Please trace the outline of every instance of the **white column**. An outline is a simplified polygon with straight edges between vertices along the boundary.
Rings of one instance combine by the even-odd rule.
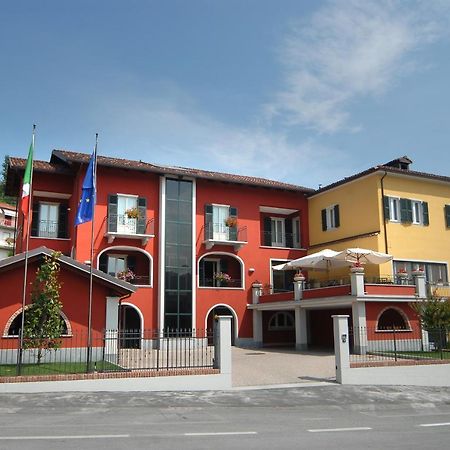
[[[262,315],[262,311],[257,310],[253,310],[253,343],[255,347],[262,347],[263,343],[263,330]]]
[[[260,283],[253,283],[252,286],[252,303],[255,304],[259,303],[259,297],[261,296],[262,292],[262,284]]]
[[[106,327],[105,336],[105,356],[106,360],[111,362],[115,362],[117,357],[118,331],[119,300],[120,301],[119,297],[106,297],[106,316],[105,329]]]
[[[217,320],[217,329],[216,333],[214,367],[220,369],[220,373],[231,376],[232,365],[231,350],[231,322],[233,318],[230,316],[219,316]]]
[[[358,297],[363,296],[365,295],[364,286],[364,268],[360,267],[353,267],[350,269],[351,287],[351,294]]]
[[[295,332],[296,346],[296,350],[307,350],[308,345],[307,336],[307,321],[306,316],[307,312],[304,308],[296,307],[295,310]]]
[[[303,291],[304,287],[305,277],[300,273],[301,274],[296,274],[294,278],[294,299],[295,301],[299,301],[302,299],[303,295]]]
[[[349,349],[349,340],[348,321],[349,315],[333,315],[334,344],[336,367],[336,382],[343,384],[345,381],[345,371],[350,368]]]
[[[367,332],[366,313],[365,302],[356,300],[352,304],[352,319],[353,329],[354,351],[357,354],[366,354],[367,350]]]
[[[416,289],[416,294],[418,298],[426,298],[427,296],[426,288],[425,275],[423,271],[414,271],[412,274],[414,278]]]

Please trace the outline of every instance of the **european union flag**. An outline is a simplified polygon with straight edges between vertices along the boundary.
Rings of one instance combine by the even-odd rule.
[[[82,194],[75,220],[75,226],[88,222],[93,220],[94,211],[96,200],[96,159],[97,157],[96,152],[96,147],[90,159],[82,187]]]

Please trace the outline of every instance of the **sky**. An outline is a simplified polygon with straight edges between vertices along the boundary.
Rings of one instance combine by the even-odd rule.
[[[49,160],[53,148],[92,153],[96,131],[99,135],[99,154],[174,166],[191,167],[263,177],[315,188],[407,154],[414,162],[411,169],[450,176],[450,0],[337,0],[333,1],[305,0],[126,0],[28,1],[0,2],[0,155],[26,157],[33,123],[37,124],[35,158]]]

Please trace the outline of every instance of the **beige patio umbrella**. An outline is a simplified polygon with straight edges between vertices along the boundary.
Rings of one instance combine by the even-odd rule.
[[[275,270],[286,270],[305,269],[324,270],[328,270],[333,267],[351,266],[351,263],[345,260],[339,260],[335,257],[341,253],[330,249],[324,249],[324,250],[281,264],[272,267]]]
[[[349,248],[345,250],[337,253],[333,258],[334,260],[339,261],[346,261],[353,264],[357,265],[364,264],[375,264],[379,265],[391,261],[393,258],[393,256],[389,254],[374,251],[374,250],[359,248]]]

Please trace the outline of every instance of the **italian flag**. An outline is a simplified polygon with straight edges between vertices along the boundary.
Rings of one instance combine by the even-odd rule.
[[[30,147],[23,180],[22,189],[22,201],[21,208],[25,218],[28,216],[29,209],[30,195],[32,177],[33,159],[34,140],[32,140]]]

